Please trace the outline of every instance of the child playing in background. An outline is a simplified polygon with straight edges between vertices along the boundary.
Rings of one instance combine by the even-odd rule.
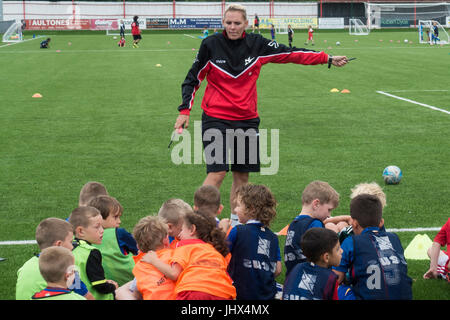
[[[314,45],[313,34],[314,31],[311,25],[309,25],[308,28],[308,38],[306,42],[305,43],[306,46],[311,40],[312,45]]]
[[[218,217],[223,210],[223,206],[221,202],[220,191],[216,186],[210,185],[205,185],[198,188],[194,194],[194,202],[193,209],[196,211],[201,211],[208,214],[213,217],[214,217],[216,221],[219,228],[227,234],[229,232],[231,223],[229,218],[225,218],[219,221]]]
[[[216,227],[215,219],[204,213],[200,212],[195,212],[184,215],[184,220],[180,234],[180,240],[174,251],[169,264],[162,261],[154,251],[150,251],[140,260],[151,264],[155,267],[168,278],[176,282],[175,291],[177,300],[230,300],[236,298],[236,291],[227,272],[227,263],[224,257],[228,254],[228,248],[225,239],[225,234]]]
[[[94,181],[90,181],[85,184],[80,191],[79,199],[79,203],[78,206],[86,206],[89,201],[97,196],[102,195],[109,195],[107,191],[105,186],[102,183]]]
[[[40,44],[40,48],[49,48],[49,43],[50,45],[51,38],[47,38],[47,39],[42,41]]]
[[[131,31],[133,38],[133,48],[139,48],[139,46],[138,45],[142,38],[140,29],[139,28],[138,16],[134,16],[133,19],[133,21],[131,25]]]
[[[277,203],[272,193],[266,186],[248,184],[240,187],[237,191],[237,205],[235,209],[239,219],[240,224],[232,228],[227,238],[231,254],[231,259],[228,267],[228,271],[233,281],[233,285],[236,287],[237,299],[248,300],[267,300],[274,299],[277,292],[275,277],[279,275],[282,269],[280,251],[278,240],[277,236],[269,229],[269,225],[276,215],[276,207]]]
[[[285,280],[283,291],[283,300],[338,300],[338,277],[331,269],[332,266],[338,267],[341,261],[342,251],[337,234],[331,230],[323,228],[312,228],[306,231],[301,240],[301,246],[303,254],[307,257],[308,262],[301,263],[296,265]]]
[[[119,202],[113,197],[105,195],[101,195],[89,200],[88,205],[99,210],[102,217],[103,238],[100,244],[93,244],[91,245],[100,250],[102,257],[102,265],[107,279],[115,280],[120,287],[134,278],[132,271],[135,264],[132,256],[138,254],[136,242],[132,235],[123,228],[119,228],[121,223],[120,219],[123,213],[123,208]]]
[[[273,24],[270,25],[270,29],[271,37],[272,41],[275,41],[275,29]]]
[[[208,37],[209,33],[209,32],[206,26],[203,28],[202,35],[203,36],[198,36],[199,39],[204,39]]]
[[[47,218],[40,222],[36,229],[35,237],[41,253],[45,249],[54,246],[63,247],[72,250],[73,231],[72,226],[69,222],[56,218]],[[35,293],[44,289],[47,284],[45,280],[42,276],[39,270],[39,259],[40,253],[27,261],[17,272],[16,295],[16,300],[30,300]],[[93,296],[88,291],[84,283],[80,281],[79,286],[73,287],[76,293],[89,299],[93,299]]]
[[[289,47],[292,48],[293,37],[294,33],[293,28],[292,30],[290,23],[288,26],[288,37]]]
[[[176,296],[174,292],[175,286],[175,282],[165,276],[151,264],[140,261],[145,254],[153,250],[162,263],[168,264],[174,251],[169,247],[168,232],[168,228],[161,217],[148,216],[140,220],[133,230],[133,234],[138,244],[141,253],[135,258],[136,264],[133,270],[136,280],[136,287],[144,300],[174,300]]]
[[[323,228],[324,226],[323,222],[339,204],[339,194],[327,182],[319,181],[314,181],[306,186],[302,194],[302,208],[300,213],[289,226],[286,238],[284,252],[284,260],[286,268],[286,275],[288,275],[295,265],[306,261],[306,258],[303,254],[300,245],[300,240],[303,235],[309,228],[318,227]]]
[[[187,203],[181,199],[169,199],[162,205],[158,213],[158,216],[164,219],[168,227],[168,230],[170,245],[171,248],[175,248],[179,240],[178,238],[183,222],[183,218],[185,214],[193,212],[192,207]]]
[[[121,38],[118,43],[119,48],[120,47],[124,47],[125,45],[125,37],[121,37]]]
[[[53,246],[42,250],[39,259],[39,269],[42,276],[45,280],[47,284],[46,288],[34,294],[32,298],[34,300],[87,300],[84,297],[68,289],[69,286],[74,282],[75,276],[74,256],[71,251],[67,248],[59,246]]]
[[[432,24],[432,32],[429,33],[431,33],[432,43],[433,41],[436,46],[438,40],[439,41],[440,41],[439,34],[439,29],[436,21],[433,21]]]
[[[440,277],[450,282],[449,258],[450,240],[450,217],[435,237],[432,246],[428,249],[427,253],[430,258],[430,266],[428,271],[423,275],[424,279],[427,279]],[[442,251],[440,246],[446,247],[447,251]]]
[[[396,234],[383,231],[379,228],[382,217],[382,205],[377,196],[366,194],[361,194],[352,199],[350,206],[350,213],[354,235],[344,240],[341,246],[343,252],[340,265],[333,268],[339,278],[340,283],[344,280],[347,272],[350,276],[351,289],[357,299],[396,300],[412,300],[412,280],[407,274],[407,265],[400,240]]]
[[[254,34],[255,30],[256,29],[257,29],[259,34],[261,33],[260,30],[260,26],[259,28],[260,22],[260,20],[257,14],[255,14],[255,16],[253,26],[253,31],[252,31]]]
[[[123,21],[124,20],[120,20],[119,26],[120,28],[120,37],[124,39],[125,39],[125,25]]]
[[[72,225],[74,231],[75,237],[73,253],[75,257],[75,262],[80,272],[81,279],[86,285],[89,291],[92,293],[96,300],[110,300],[114,299],[114,291],[119,287],[115,281],[106,279],[102,263],[102,255],[100,251],[91,244],[101,244],[103,236],[103,229],[102,225],[103,221],[101,214],[96,208],[86,206],[74,209],[69,217],[69,221]]]

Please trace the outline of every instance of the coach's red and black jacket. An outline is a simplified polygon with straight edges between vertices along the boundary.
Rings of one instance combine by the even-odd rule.
[[[265,38],[258,34],[244,34],[243,38],[236,40],[229,40],[224,32],[220,34],[213,34],[202,41],[198,54],[182,85],[182,103],[178,108],[181,114],[189,115],[194,102],[194,97],[202,81],[206,78],[208,82],[202,102],[201,107],[208,116],[229,120],[244,120],[258,117],[257,106],[257,94],[256,83],[262,66],[267,63],[293,63],[307,65],[323,64],[328,62],[328,55],[323,52],[318,52],[301,48],[291,48]]]

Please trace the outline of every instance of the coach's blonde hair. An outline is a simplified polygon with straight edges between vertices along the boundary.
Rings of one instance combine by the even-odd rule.
[[[381,203],[383,209],[386,205],[386,196],[381,187],[375,182],[370,182],[372,183],[362,183],[358,184],[353,188],[351,190],[350,200],[361,194],[368,194],[373,195],[378,197]]]
[[[339,204],[339,195],[335,189],[330,186],[327,182],[321,181],[316,180],[307,185],[304,190],[302,194],[302,204],[311,204],[315,199],[319,200],[321,204],[326,204],[330,203],[336,208]]]
[[[237,4],[230,4],[226,9],[224,13],[224,17],[222,18],[225,18],[226,13],[229,11],[236,11],[241,12],[243,16],[245,21],[247,21],[247,15],[246,8],[244,6]]]

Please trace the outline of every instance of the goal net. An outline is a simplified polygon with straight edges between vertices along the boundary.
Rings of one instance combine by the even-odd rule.
[[[365,24],[359,19],[349,19],[349,34],[352,35],[368,35],[370,31],[369,30]]]
[[[106,29],[106,35],[109,36],[120,36],[120,28],[116,29]],[[131,30],[125,29],[125,31],[124,35],[127,36],[127,35],[131,36]]]
[[[416,1],[418,2],[402,3],[375,3],[369,2],[365,3],[366,15],[368,18],[368,25],[369,29],[387,27],[417,27],[419,20],[433,20],[443,25],[446,25],[446,17],[450,15],[450,3],[427,3]]]
[[[131,25],[133,21],[133,19],[118,19],[112,23],[108,24],[106,27],[106,35],[109,36],[119,36],[120,34],[120,27],[123,23],[125,27],[125,36],[130,35],[131,35]],[[145,29],[146,29],[146,19],[144,18],[139,18],[138,21],[140,30]]]
[[[276,34],[288,34],[288,24],[284,23],[277,23],[275,27]]]
[[[19,42],[23,41],[22,28],[22,23],[20,22],[14,22],[6,31],[3,35],[2,40],[2,42]]]
[[[420,43],[439,44],[450,44],[450,39],[448,34],[444,27],[436,21],[430,20],[419,20],[418,24],[419,40]],[[437,28],[437,34],[436,36],[434,28]]]

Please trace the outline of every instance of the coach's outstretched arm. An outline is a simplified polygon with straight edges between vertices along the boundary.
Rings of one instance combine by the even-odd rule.
[[[329,54],[329,58],[331,58],[331,64],[337,67],[341,67],[347,64],[348,62],[348,58],[345,56],[330,56]]]

